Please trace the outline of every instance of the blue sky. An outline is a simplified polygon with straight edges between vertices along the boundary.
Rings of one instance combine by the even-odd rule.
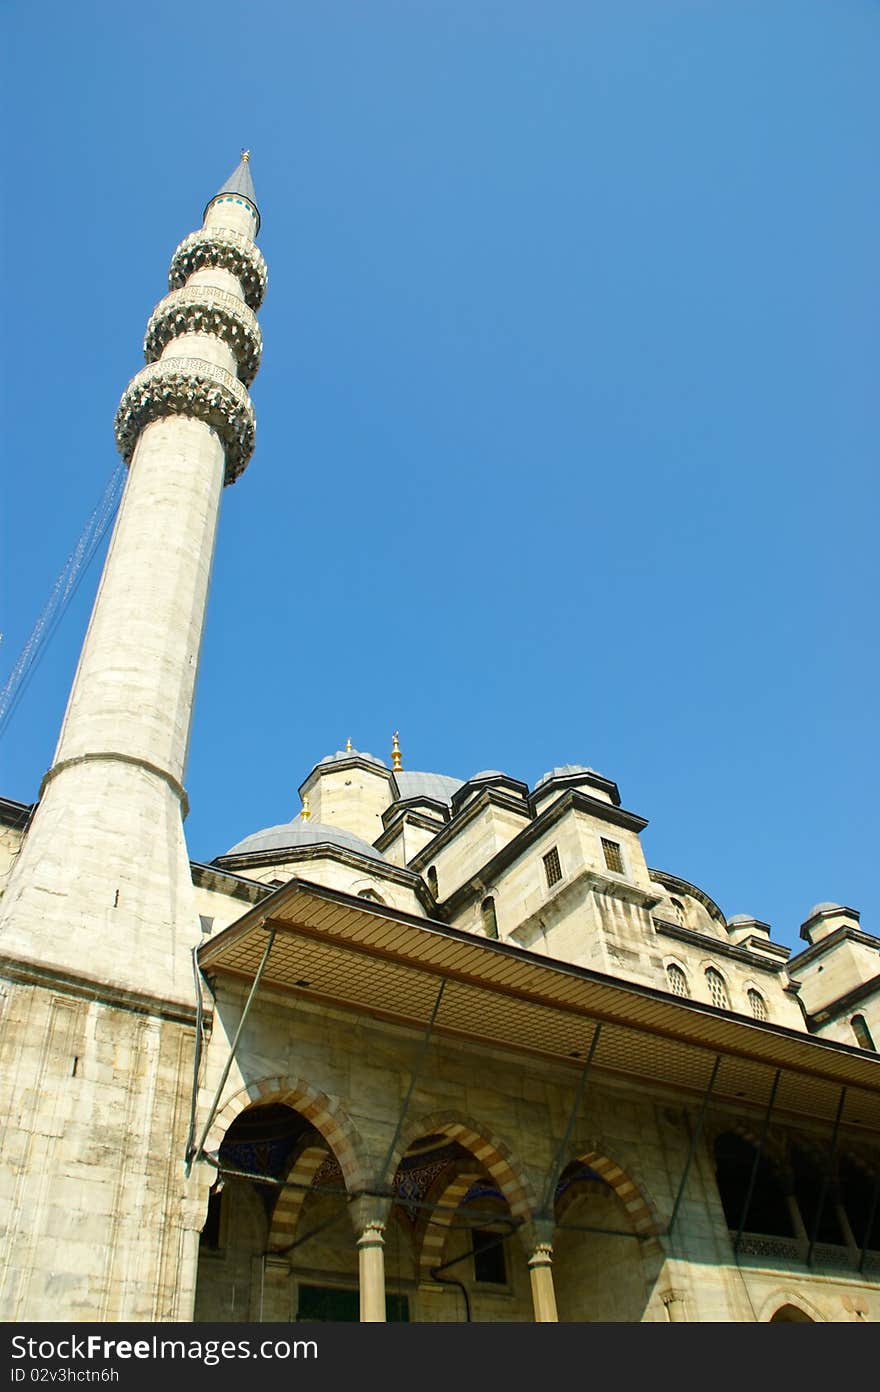
[[[258,827],[286,820],[300,807],[296,789],[315,761],[347,740],[385,757],[399,727],[406,766],[458,775],[496,766],[533,783],[551,765],[583,761],[619,781],[624,804],[651,819],[643,838],[650,863],[699,883],[730,913],[753,912],[789,945],[814,900],[836,899],[860,908],[866,929],[880,933],[876,864],[877,508],[880,9],[868,0],[622,0],[280,4],[16,4],[7,8],[4,395],[5,468],[0,678],[3,682],[116,462],[111,423],[177,242],[199,223],[204,205],[249,145],[270,272],[263,366],[254,388],[259,444],[245,477],[225,492],[187,777],[190,855],[206,861]],[[0,793],[31,801],[50,760],[100,568],[93,564],[0,743]]]

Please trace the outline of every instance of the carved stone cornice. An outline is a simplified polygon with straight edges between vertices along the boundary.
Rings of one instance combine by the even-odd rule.
[[[173,338],[185,333],[200,333],[214,335],[227,343],[238,361],[240,378],[246,386],[252,382],[259,368],[262,345],[262,337],[256,316],[240,298],[222,289],[205,285],[189,285],[169,293],[155,308],[148,323],[144,344],[144,352],[148,363],[159,359],[164,349]]]
[[[187,236],[175,250],[169,270],[169,288],[173,290],[182,287],[190,275],[199,270],[211,267],[217,267],[228,271],[240,281],[247,305],[254,311],[260,307],[267,287],[268,275],[266,264],[259,250],[251,240],[240,233],[224,228],[203,228]]]
[[[224,444],[226,455],[225,483],[231,483],[243,472],[253,451],[255,436],[255,416],[247,390],[234,375],[210,362],[192,358],[168,358],[147,366],[131,380],[123,394],[115,421],[115,432],[118,449],[126,463],[130,462],[141,431],[150,422],[175,414],[185,415],[204,422],[215,430]]]

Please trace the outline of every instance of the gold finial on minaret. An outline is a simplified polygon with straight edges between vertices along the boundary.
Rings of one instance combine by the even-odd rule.
[[[245,163],[249,162],[250,154],[249,149],[241,149],[241,160]]]
[[[392,748],[391,752],[392,768],[393,771],[402,771],[402,756],[399,743],[399,731],[394,731],[392,738]]]
[[[306,794],[303,799],[303,804],[301,812],[301,818],[304,822],[310,820],[311,815],[310,806],[310,795]]]
[[[345,748],[345,752],[351,752],[353,748],[351,738],[350,740],[350,736],[346,741]]]

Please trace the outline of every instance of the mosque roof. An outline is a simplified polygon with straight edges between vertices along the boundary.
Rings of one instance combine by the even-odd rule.
[[[251,203],[257,214],[257,230],[259,230],[260,216],[252,177],[250,172],[249,157],[249,151],[242,151],[242,156],[237,166],[214,196],[211,202],[220,197],[229,194],[244,198]]]
[[[454,793],[463,785],[461,780],[450,776],[431,772],[396,770],[394,776],[398,794],[398,800],[423,799],[449,804]]]

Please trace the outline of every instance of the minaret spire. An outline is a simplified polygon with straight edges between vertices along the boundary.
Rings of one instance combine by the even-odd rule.
[[[250,166],[250,150],[242,149],[239,163],[206,207],[205,217],[216,202],[232,201],[234,205],[236,199],[244,199],[250,204],[256,219],[255,235],[259,230],[260,216]]]

